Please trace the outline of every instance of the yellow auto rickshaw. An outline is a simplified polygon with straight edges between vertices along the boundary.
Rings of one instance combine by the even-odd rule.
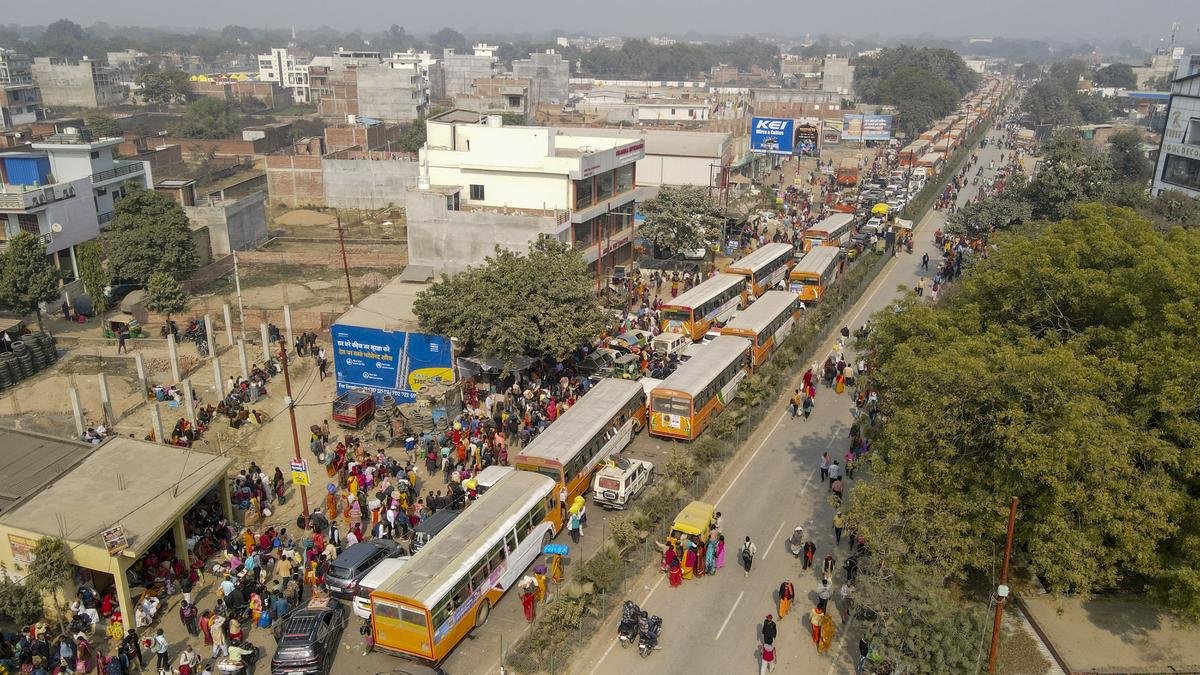
[[[125,332],[128,338],[137,338],[146,337],[138,320],[130,314],[126,313],[118,313],[109,318],[104,324],[104,335],[106,338],[115,339],[119,333]]]
[[[715,506],[699,501],[692,501],[679,512],[672,524],[668,540],[681,541],[685,538],[700,543],[706,543],[710,531],[715,523]]]
[[[619,378],[633,380],[639,379],[642,373],[641,368],[641,359],[635,354],[626,354],[617,358],[613,367],[613,376]]]

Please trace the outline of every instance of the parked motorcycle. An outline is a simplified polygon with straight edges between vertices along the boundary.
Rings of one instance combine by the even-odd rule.
[[[658,615],[651,616],[643,610],[639,619],[638,631],[639,637],[638,643],[639,653],[643,658],[647,657],[650,652],[659,648],[658,642],[662,627],[662,620]]]
[[[254,671],[254,665],[259,657],[259,648],[248,641],[243,641],[232,646],[244,650],[248,650],[250,653],[242,655],[240,659],[234,660],[228,656],[221,659],[217,662],[217,671],[224,674],[235,675],[247,675]]]
[[[620,643],[623,648],[636,639],[639,633],[639,619],[642,612],[638,606],[630,600],[626,600],[623,604],[621,617],[618,628],[618,638]]]

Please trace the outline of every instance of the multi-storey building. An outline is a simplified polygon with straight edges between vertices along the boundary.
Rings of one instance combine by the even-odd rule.
[[[258,55],[258,79],[262,81],[278,83],[282,88],[290,90],[293,100],[298,103],[309,103],[312,99],[310,90],[309,69],[308,63],[297,59],[296,55],[291,53],[285,48],[272,48],[270,54]]]
[[[112,70],[99,62],[85,57],[79,61],[47,57],[38,57],[33,60],[32,75],[41,89],[43,103],[48,106],[71,106],[89,108],[106,107],[124,102],[127,95],[126,88]]]
[[[41,90],[34,81],[32,73],[32,62],[29,57],[11,50],[0,48],[0,130],[9,129],[19,125],[32,123],[44,119]]]

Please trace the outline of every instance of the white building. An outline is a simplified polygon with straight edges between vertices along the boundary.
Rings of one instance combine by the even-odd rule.
[[[1166,117],[1166,124],[1163,134],[1152,185],[1152,194],[1156,196],[1164,190],[1180,191],[1194,198],[1200,198],[1200,58],[1194,57],[1182,59],[1177,76],[1171,86],[1171,94]]]
[[[639,102],[634,105],[634,117],[640,122],[702,122],[708,120],[710,111],[708,103],[701,101],[669,100],[652,100],[654,101]]]
[[[570,136],[607,137],[626,139],[639,139],[645,142],[644,155],[636,164],[637,185],[642,188],[652,188],[664,185],[690,185],[706,187],[720,183],[722,168],[731,162],[733,154],[733,142],[731,133],[637,127],[633,128],[560,127],[555,129],[555,133]]]
[[[272,48],[270,54],[258,55],[258,80],[277,83],[283,88],[290,90],[294,101],[298,103],[307,103],[311,101],[311,96],[308,63],[299,60],[285,48]]]

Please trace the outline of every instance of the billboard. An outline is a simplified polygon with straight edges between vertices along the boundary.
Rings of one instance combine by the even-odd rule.
[[[817,156],[821,133],[820,129],[821,121],[815,118],[796,119],[793,147],[796,155],[807,156]]]
[[[822,121],[822,134],[821,141],[822,145],[833,144],[840,143],[842,136],[843,125],[842,121],[834,119],[826,119]]]
[[[762,154],[793,155],[795,148],[795,140],[794,135],[795,121],[791,119],[766,117],[753,117],[751,121],[750,146],[751,152]]]
[[[893,115],[867,115],[849,114],[843,116],[841,140],[846,141],[889,141],[892,137],[892,129]]]
[[[412,402],[424,384],[437,380],[453,382],[452,351],[449,340],[442,336],[340,324],[335,324],[331,329],[335,375],[338,394],[354,389],[362,389],[374,393],[378,399],[384,394],[392,394],[398,402]]]

